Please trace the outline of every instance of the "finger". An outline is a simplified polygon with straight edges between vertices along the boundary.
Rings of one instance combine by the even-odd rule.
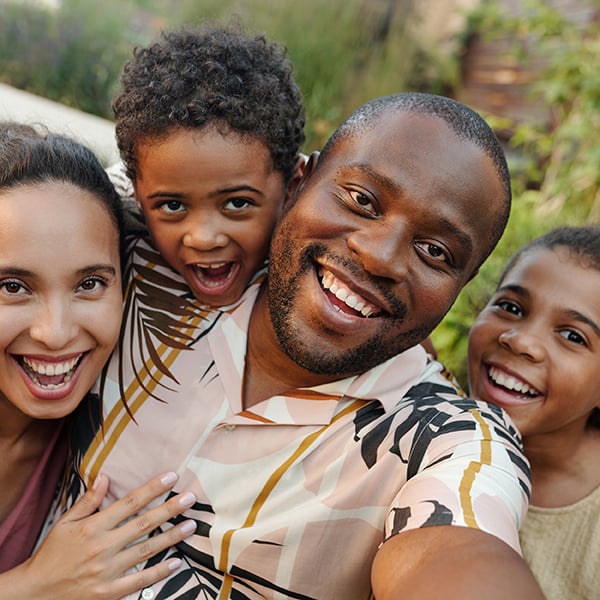
[[[62,522],[71,522],[80,520],[93,514],[98,509],[108,490],[109,480],[107,476],[100,473],[94,482],[93,487],[86,492],[62,517]]]
[[[145,484],[133,490],[121,499],[116,501],[110,506],[99,513],[98,518],[104,528],[111,529],[115,527],[120,523],[130,518],[138,513],[154,500],[167,493],[174,485],[178,477],[176,473],[172,472],[166,472],[152,479]]]
[[[194,494],[190,492],[185,492],[175,496],[157,507],[147,511],[133,518],[120,526],[114,533],[114,543],[116,547],[123,548],[139,540],[159,527],[167,522],[172,518],[182,513],[196,502]],[[191,533],[191,529],[187,534]]]
[[[137,565],[142,564],[160,552],[165,550],[190,537],[196,530],[196,522],[192,520],[186,520],[181,523],[161,533],[154,535],[129,546],[121,552],[117,559],[119,563],[117,567],[121,573]]]
[[[175,558],[159,563],[156,565],[125,576],[116,581],[113,588],[118,598],[122,597],[139,591],[171,575],[182,563],[181,559]]]

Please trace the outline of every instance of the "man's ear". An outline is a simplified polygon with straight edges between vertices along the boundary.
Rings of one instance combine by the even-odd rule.
[[[294,171],[287,188],[284,206],[289,203],[302,188],[315,170],[319,156],[319,152],[315,151],[308,156],[303,154],[300,154],[296,163]]]

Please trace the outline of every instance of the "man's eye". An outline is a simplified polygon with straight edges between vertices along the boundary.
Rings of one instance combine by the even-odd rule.
[[[373,204],[371,197],[367,194],[361,191],[357,190],[349,190],[349,194],[352,200],[361,210],[366,211],[374,215],[376,214],[376,210]]]
[[[415,244],[421,255],[425,257],[428,260],[432,260],[438,263],[442,262],[450,264],[451,262],[451,258],[447,250],[443,246],[427,241],[420,241]]]

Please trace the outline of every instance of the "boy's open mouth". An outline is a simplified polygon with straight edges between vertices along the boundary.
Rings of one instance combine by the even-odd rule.
[[[209,264],[196,264],[192,266],[193,272],[200,283],[207,288],[217,288],[221,286],[231,279],[237,270],[235,267],[239,263],[233,262],[219,262],[221,263]]]

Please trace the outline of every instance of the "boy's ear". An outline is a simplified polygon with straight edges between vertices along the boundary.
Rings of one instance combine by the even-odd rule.
[[[138,199],[138,193],[136,181],[132,183],[133,189],[133,193],[137,208],[142,213],[141,205]]]
[[[301,190],[305,183],[310,177],[314,171],[319,157],[319,152],[315,151],[308,156],[301,153],[296,163],[294,172],[288,185],[286,193],[285,204],[295,197],[296,193]]]

